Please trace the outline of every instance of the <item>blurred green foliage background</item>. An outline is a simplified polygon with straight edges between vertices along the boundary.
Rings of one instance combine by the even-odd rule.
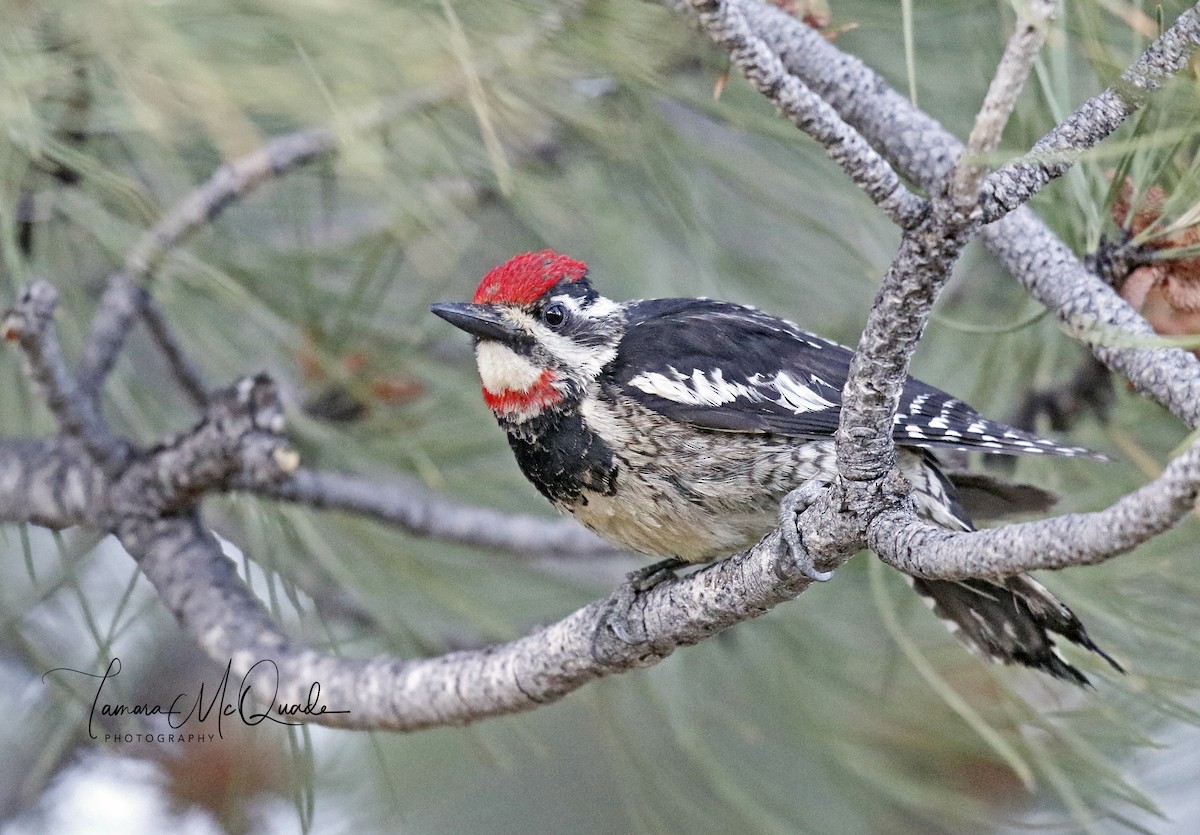
[[[550,511],[520,475],[481,398],[467,340],[426,313],[429,302],[469,298],[482,272],[516,252],[551,247],[587,261],[597,287],[616,298],[703,294],[753,304],[853,345],[899,235],[809,142],[736,77],[713,99],[727,61],[678,15],[638,0],[399,0],[28,3],[0,2],[0,272],[7,297],[35,278],[51,280],[65,296],[59,329],[73,357],[105,280],[151,223],[224,163],[285,132],[326,124],[341,132],[342,150],[241,200],[164,263],[151,289],[214,386],[265,368],[285,387],[292,434],[307,466],[409,476],[457,498],[519,512]],[[1098,688],[1081,693],[1022,670],[990,669],[962,650],[893,573],[862,556],[801,599],[642,672],[602,681],[535,713],[409,735],[253,728],[212,747],[98,746],[87,738],[91,685],[40,679],[52,667],[101,670],[114,654],[126,665],[112,698],[137,703],[220,675],[192,648],[117,546],[82,535],[8,526],[0,537],[0,812],[22,831],[56,830],[91,813],[70,775],[118,774],[115,795],[158,798],[147,819],[209,831],[618,832],[912,832],[1167,827],[1155,804],[1178,816],[1168,788],[1144,782],[1132,763],[1188,763],[1178,743],[1196,722],[1200,621],[1195,518],[1126,559],[1042,578],[1073,605],[1097,640],[1131,669],[1125,678],[1080,658]],[[205,507],[258,593],[296,636],[337,653],[423,655],[514,638],[611,590],[632,563],[537,562],[416,539],[359,519],[229,496]],[[1083,354],[980,248],[966,256],[918,354],[915,373],[1003,419],[1028,389],[1067,380]],[[837,42],[906,91],[911,58],[919,103],[964,137],[1013,23],[1012,9],[998,0],[925,0],[912,4],[851,0],[833,5]],[[1140,188],[1164,184],[1175,216],[1197,202],[1195,76],[1170,87],[1145,116],[1040,195],[1034,206],[1081,253],[1112,232],[1105,170],[1128,164]],[[1131,24],[1173,20],[1185,4],[1108,1],[1068,3],[1004,138],[1003,157],[1018,153],[1128,64],[1148,42]],[[1114,455],[1115,462],[1021,460],[1015,475],[1063,494],[1062,511],[1100,508],[1142,483],[1188,435],[1173,417],[1120,387],[1110,422],[1083,421],[1070,438]],[[149,341],[138,331],[105,395],[106,416],[144,443],[194,420]],[[6,437],[53,431],[10,350],[0,360],[0,429]],[[360,129],[363,112],[419,95],[378,130]],[[970,723],[947,703],[950,689],[971,706]]]

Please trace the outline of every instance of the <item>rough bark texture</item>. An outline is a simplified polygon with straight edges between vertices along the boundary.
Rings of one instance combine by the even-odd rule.
[[[282,412],[272,381],[260,375],[211,394],[142,286],[169,251],[253,186],[335,150],[331,131],[308,131],[273,141],[261,151],[222,169],[149,232],[111,282],[96,314],[77,374],[66,368],[53,328],[54,291],[47,285],[32,286],[4,320],[4,335],[21,348],[35,383],[60,426],[57,438],[0,440],[0,519],[55,526],[84,525],[116,534],[179,621],[209,655],[245,675],[259,660],[273,660],[279,675],[252,679],[264,701],[304,703],[315,681],[330,712],[304,718],[334,726],[407,730],[472,721],[550,703],[595,678],[644,666],[803,593],[810,582],[781,548],[778,531],[744,553],[639,594],[627,610],[603,599],[509,644],[428,659],[344,659],[292,643],[243,583],[200,517],[199,503],[208,493],[241,488],[271,498],[357,513],[417,534],[543,555],[605,552],[595,539],[569,524],[510,517],[450,502],[398,481],[384,486],[357,476],[301,470],[285,438]],[[1091,564],[1124,552],[1173,525],[1194,507],[1200,485],[1200,445],[1171,463],[1162,476],[1105,510],[976,533],[953,534],[918,522],[906,500],[907,486],[895,471],[891,427],[902,381],[934,300],[965,243],[978,234],[1031,293],[1077,330],[1097,325],[1148,335],[1150,328],[1021,204],[1115,128],[1194,53],[1200,40],[1200,15],[1187,11],[1123,76],[1119,85],[1091,99],[1021,159],[988,176],[970,156],[959,165],[964,146],[860,63],[776,8],[748,0],[663,0],[692,17],[792,122],[822,142],[833,158],[906,232],[876,300],[846,386],[837,450],[842,478],[799,519],[805,545],[820,567],[833,569],[864,544],[912,575],[952,578]],[[190,430],[144,450],[115,435],[98,414],[96,398],[138,316],[144,318],[202,419]],[[1189,352],[1093,344],[1095,355],[1191,425],[1200,425],[1200,364]],[[1041,38],[1033,21],[1016,32],[971,142],[972,154],[993,146]],[[918,183],[931,197],[926,201],[905,190],[897,174]]]

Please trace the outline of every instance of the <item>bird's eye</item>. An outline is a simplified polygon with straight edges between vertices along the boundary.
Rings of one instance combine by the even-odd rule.
[[[547,306],[543,311],[541,317],[544,323],[551,328],[555,329],[562,326],[565,322],[567,317],[567,312],[565,306],[560,303],[556,302]]]

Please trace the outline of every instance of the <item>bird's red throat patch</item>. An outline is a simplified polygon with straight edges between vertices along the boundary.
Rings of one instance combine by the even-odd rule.
[[[563,394],[555,384],[558,378],[553,369],[539,366],[529,358],[498,342],[483,340],[476,347],[476,360],[482,383],[483,396],[487,405],[497,416],[519,421],[535,416],[563,399]]]
[[[484,386],[482,390],[484,399],[488,407],[498,416],[520,419],[524,419],[537,415],[547,408],[556,404],[563,399],[563,395],[553,384],[556,379],[553,369],[545,369],[535,382],[528,389],[510,389],[494,392]]]
[[[563,280],[578,281],[585,275],[587,269],[584,263],[550,250],[544,250],[539,252],[521,254],[494,268],[484,276],[475,293],[473,302],[477,304],[497,303],[532,304],[553,286]]]

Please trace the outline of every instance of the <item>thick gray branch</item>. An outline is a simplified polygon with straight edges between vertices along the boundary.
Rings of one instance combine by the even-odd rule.
[[[903,572],[920,576],[954,579],[976,576],[1000,576],[1041,569],[1054,569],[1099,563],[1130,550],[1172,527],[1194,509],[1200,492],[1200,442],[1169,464],[1160,477],[1101,511],[1067,515],[1040,521],[963,534],[928,525],[904,510],[886,510],[874,519],[868,530],[868,544],[880,557]]]
[[[139,455],[113,484],[108,500],[111,515],[117,519],[150,518],[183,512],[196,505],[206,492],[228,489],[235,476],[250,484],[271,485],[294,470],[300,459],[283,438],[284,418],[276,387],[265,375],[241,380],[234,386],[214,394],[200,423],[193,428]]]
[[[259,681],[259,696],[277,702],[305,703],[312,682],[320,683],[322,705],[350,713],[309,717],[315,722],[344,727],[414,730],[439,725],[467,723],[495,715],[530,710],[553,701],[596,678],[653,664],[681,646],[690,645],[800,594],[809,582],[786,561],[780,564],[774,537],[749,551],[680,580],[664,583],[641,597],[624,626],[646,642],[633,647],[616,639],[608,627],[608,601],[595,602],[519,640],[479,650],[458,652],[431,659],[348,659],[295,646],[281,633],[195,516],[124,523],[117,533],[167,605],[212,658],[232,661],[235,674],[242,675],[260,660],[272,660],[280,672],[277,692],[272,681]]]
[[[57,529],[78,525],[99,526],[99,509],[103,507],[108,478],[101,467],[96,465],[78,440],[62,439],[39,441],[28,439],[0,440],[0,522],[31,522]]]
[[[115,511],[112,528],[172,612],[209,655],[220,662],[229,660],[239,676],[263,659],[274,663],[280,677],[252,677],[263,699],[305,704],[311,684],[318,681],[326,708],[351,712],[301,718],[337,726],[405,730],[466,722],[534,708],[557,699],[596,678],[641,667],[799,595],[809,583],[789,558],[781,559],[777,535],[744,553],[638,596],[628,613],[614,614],[608,600],[597,601],[512,643],[430,659],[345,659],[292,644],[240,579],[195,511],[160,517],[157,509],[178,503],[162,496],[173,487],[189,492],[179,479],[193,465],[180,465],[199,444],[210,445],[214,462],[225,460],[230,443],[206,444],[221,423],[228,438],[250,438],[258,431],[252,384],[243,384],[228,417],[212,416],[176,443],[147,457],[144,474],[131,474],[128,488],[114,484],[69,443],[0,442],[0,519],[37,520],[57,526],[82,523],[104,528]],[[205,463],[192,481],[220,482],[220,468]],[[622,632],[638,639],[634,646],[618,640],[608,624],[620,615]],[[125,504],[139,495],[149,497],[150,513]],[[139,493],[138,483],[148,480],[156,485]],[[99,518],[98,507],[112,508]]]
[[[266,377],[249,378],[214,395],[202,420],[195,427],[146,450],[131,450],[121,466],[96,462],[85,450],[81,440],[69,437],[46,441],[20,439],[0,441],[0,521],[31,521],[57,528],[80,524],[112,531],[122,519],[142,519],[188,511],[207,493],[228,489],[235,474],[244,483],[265,487],[289,475],[299,459],[282,436],[283,418],[275,387]]]
[[[1090,329],[1102,323],[1108,329],[1129,335],[1153,338],[1156,334],[1145,319],[1107,285],[1084,267],[1075,254],[1028,209],[1019,209],[1000,223],[984,227],[982,237],[989,248],[1038,300],[1052,309],[1069,328]],[[1087,346],[1102,363],[1124,375],[1139,391],[1156,399],[1191,427],[1200,426],[1200,361],[1191,352],[1173,348],[1124,347],[1094,342]]]
[[[904,235],[899,252],[891,264],[875,300],[852,363],[845,388],[837,441],[838,470],[848,481],[863,482],[881,478],[894,466],[893,422],[911,357],[924,330],[938,292],[945,284],[971,230],[954,218],[940,213]]]

